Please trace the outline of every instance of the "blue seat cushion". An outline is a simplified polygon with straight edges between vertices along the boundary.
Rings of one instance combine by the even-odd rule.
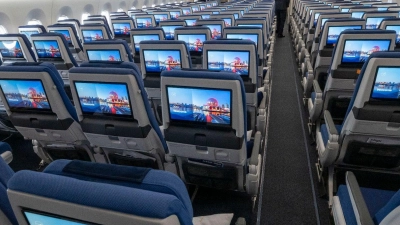
[[[400,206],[400,190],[394,194],[386,204],[386,205],[374,214],[375,215],[373,219],[376,224],[380,224],[385,217],[392,211],[399,206]],[[391,194],[387,191],[386,195],[389,196]]]
[[[367,206],[369,212],[371,216],[375,215],[381,208],[387,204],[387,203],[393,196],[397,192],[391,191],[381,190],[369,188],[365,188],[361,187],[360,189]],[[346,185],[340,185],[337,194],[340,200],[341,205],[346,222],[347,225],[357,225],[357,223],[353,208],[351,202],[350,196]]]
[[[1,154],[7,151],[12,151],[11,147],[8,143],[4,142],[0,142],[0,154]]]
[[[185,185],[179,177],[169,172],[158,170],[151,170],[147,168],[138,168],[130,166],[125,166],[110,164],[102,164],[90,162],[65,160],[55,160],[42,172],[51,174],[65,176],[82,180],[123,186],[145,190],[167,194],[175,196],[181,201],[186,209],[188,214],[193,218],[193,209]],[[67,168],[71,166],[72,163],[75,171],[75,172]]]
[[[328,142],[329,138],[329,134],[326,124],[322,124],[320,128],[320,130],[325,147],[326,146]],[[339,135],[342,129],[342,125],[335,125],[336,128],[338,132]]]
[[[71,177],[61,176],[47,173],[43,173],[25,170],[17,172],[8,182],[8,188],[11,190],[71,203],[91,207],[102,209],[144,217],[163,219],[173,215],[177,216],[181,224],[192,224],[192,218],[183,204],[176,196],[152,191],[117,185],[76,179]]]

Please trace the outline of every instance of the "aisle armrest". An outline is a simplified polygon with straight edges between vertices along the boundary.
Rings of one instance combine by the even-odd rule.
[[[261,143],[261,132],[259,131],[258,130],[255,134],[254,139],[254,143],[250,160],[249,164],[251,165],[258,166],[258,156],[260,151]]]

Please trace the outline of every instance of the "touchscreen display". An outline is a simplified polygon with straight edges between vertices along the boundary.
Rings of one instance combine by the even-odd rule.
[[[371,98],[380,99],[399,99],[400,76],[400,68],[398,67],[378,67],[374,84],[373,89],[371,94]]]
[[[181,59],[180,55],[181,55],[179,50],[143,50],[143,53],[145,61],[145,66],[146,72],[153,72],[158,73],[163,71],[180,70],[181,68]]]
[[[250,55],[248,51],[219,51],[209,50],[207,53],[207,62],[208,60],[207,66],[209,70],[214,70],[232,72],[241,75],[249,75],[249,61]]]
[[[3,58],[24,58],[23,51],[22,53],[21,47],[18,41],[0,41],[0,52]]]
[[[390,46],[390,40],[347,40],[346,39],[343,53],[342,60],[343,63],[356,63],[365,62],[368,58],[373,52],[382,51],[388,51],[388,50]]]

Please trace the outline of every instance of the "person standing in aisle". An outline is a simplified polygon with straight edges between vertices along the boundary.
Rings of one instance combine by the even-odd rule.
[[[275,14],[277,18],[277,34],[278,38],[282,38],[286,36],[283,35],[284,26],[287,14],[287,8],[289,7],[290,1],[291,0],[275,0]]]

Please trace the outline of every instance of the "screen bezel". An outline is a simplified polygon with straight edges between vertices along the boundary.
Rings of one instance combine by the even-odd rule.
[[[146,50],[141,49],[140,51],[142,51],[143,56],[144,68],[146,73],[149,74],[159,74],[164,71],[151,72],[153,71],[149,72],[147,71],[145,54],[143,53],[146,51],[151,51],[155,52],[162,51],[179,51],[180,55],[180,69],[181,71],[183,67],[182,64],[183,57],[182,56],[182,51],[179,49],[144,49]]]
[[[58,215],[50,213],[38,211],[39,210],[34,210],[26,208],[22,208],[21,210],[24,217],[24,218],[29,225],[30,223],[30,222],[27,217],[25,213],[26,212],[43,216],[50,217],[57,219],[78,223],[84,224],[87,225],[100,225],[98,224],[92,223],[75,219]]]
[[[19,40],[0,40],[0,42],[4,42],[5,41],[5,42],[10,41],[10,42],[12,41],[16,41],[20,47],[21,52],[23,56],[21,57],[4,57],[2,53],[1,52],[0,50],[0,54],[2,59],[8,59],[6,60],[14,59],[16,60],[25,59],[25,55],[21,45],[19,41]]]
[[[168,115],[171,125],[175,125],[198,126],[212,127],[221,128],[232,128],[233,112],[233,108],[232,104],[233,100],[233,92],[231,89],[217,88],[205,88],[186,86],[170,85],[166,85],[165,87],[167,99],[168,111]],[[182,120],[172,119],[171,117],[171,113],[169,105],[170,105],[169,93],[169,87],[174,88],[198,89],[203,90],[210,90],[229,91],[230,93],[230,120],[230,124],[219,124],[203,122],[194,121]]]
[[[374,102],[387,102],[400,104],[400,98],[396,99],[384,98],[374,98],[372,97],[374,88],[376,81],[379,69],[382,68],[400,68],[399,66],[378,66],[376,67],[375,76],[372,85],[371,92],[369,97],[369,101]],[[400,89],[399,92],[400,94]]]
[[[348,65],[354,64],[355,65],[360,64],[362,65],[366,62],[343,62],[344,50],[346,46],[347,41],[389,41],[388,50],[390,50],[391,43],[391,39],[347,39],[349,40],[345,40],[343,46],[341,60],[341,64]]]
[[[59,60],[63,60],[62,54],[61,53],[61,49],[59,44],[57,40],[32,40],[35,51],[38,58],[39,59],[50,59]],[[38,50],[35,43],[38,42],[46,42],[49,41],[53,41],[57,43],[57,46],[60,53],[60,57],[39,57]]]
[[[84,34],[85,31],[93,31],[97,32],[95,31],[100,31],[102,35],[103,38],[99,40],[105,40],[104,33],[102,29],[87,29],[83,28],[81,31],[82,33],[82,37],[83,43],[97,41],[95,40],[89,41],[85,41],[85,37],[86,37]]]
[[[330,28],[339,27],[350,27],[359,26],[359,29],[362,29],[362,25],[344,25],[342,26],[329,26],[328,29],[327,34],[327,38],[325,44],[327,46],[334,46],[337,42],[339,38],[340,34],[339,35],[337,41],[336,39],[336,43],[328,43],[328,39],[329,33]],[[347,28],[350,29],[352,28]]]
[[[205,52],[207,59],[207,70],[214,71],[219,71],[217,70],[210,70],[208,65],[209,59],[208,55],[210,51],[213,52],[228,52],[232,53],[237,52],[244,52],[248,53],[249,57],[248,62],[248,74],[240,74],[240,76],[246,78],[250,78],[251,70],[250,66],[251,64],[251,56],[250,51],[244,50],[223,50],[211,49],[213,50],[208,50]],[[227,71],[221,70],[221,72],[230,72],[235,74],[237,74],[231,71]],[[237,75],[239,75],[238,73]]]
[[[38,79],[19,79],[7,78],[3,78],[5,79],[0,79],[1,82],[1,80],[18,81],[39,81],[41,84],[46,97],[47,101],[49,105],[49,109],[37,108],[29,108],[23,107],[25,108],[17,107],[11,107],[8,101],[4,91],[0,84],[0,88],[4,96],[10,111],[15,112],[28,112],[32,113],[33,112],[52,112],[52,108],[50,103],[49,98],[46,92],[45,86],[43,84],[42,80]]]
[[[114,61],[117,62],[122,62],[124,61],[121,56],[121,51],[118,49],[87,49],[86,52],[87,58],[89,62],[111,62],[107,60],[90,60],[89,55],[89,51],[94,52],[111,51],[118,51],[119,55],[120,61]]]
[[[132,103],[131,99],[128,85],[126,83],[118,82],[111,82],[95,81],[97,82],[91,81],[82,81],[74,80],[73,82],[75,90],[75,93],[78,99],[78,101],[80,108],[81,111],[84,116],[95,117],[114,118],[129,118],[134,119],[134,114],[132,108]],[[131,115],[107,114],[105,113],[100,113],[92,112],[94,113],[88,112],[84,112],[82,106],[80,99],[80,97],[78,93],[76,83],[81,83],[100,84],[110,84],[123,85],[126,87],[129,103],[129,107],[131,111]]]
[[[207,41],[207,34],[203,33],[197,34],[196,33],[192,34],[188,34],[184,33],[185,34],[175,34],[177,35],[176,37],[178,41],[179,39],[179,35],[187,36],[196,35],[203,35],[204,37],[204,41]],[[201,50],[203,51],[191,51],[189,50],[191,54],[203,54],[204,49]],[[188,45],[188,44],[186,41],[185,43]],[[202,47],[204,48],[204,43]]]

